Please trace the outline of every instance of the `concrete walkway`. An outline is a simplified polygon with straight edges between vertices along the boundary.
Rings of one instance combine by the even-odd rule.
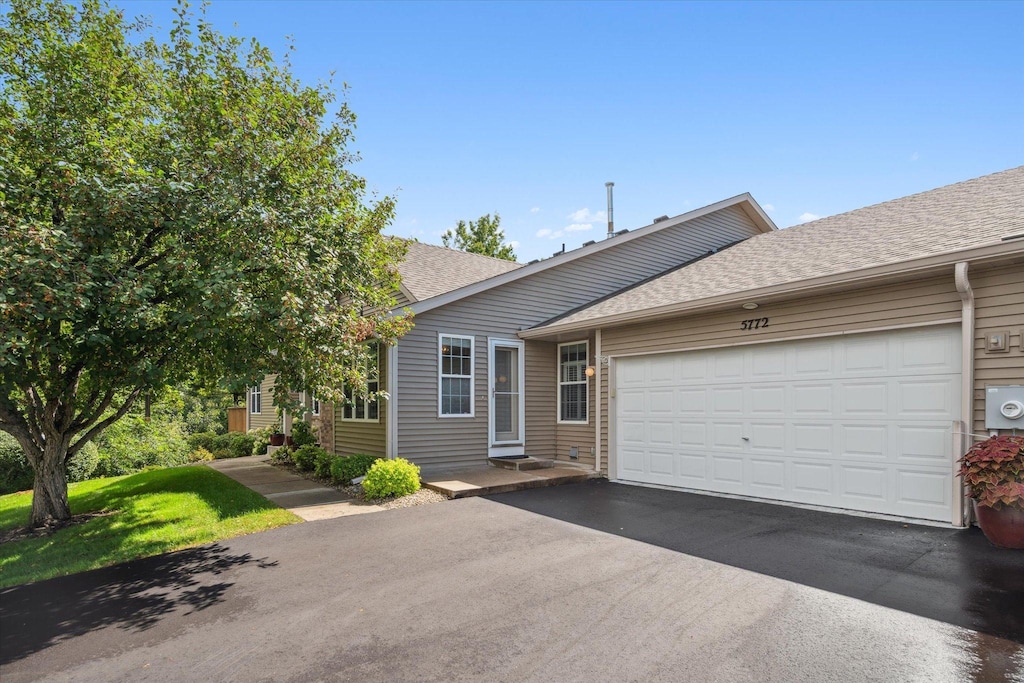
[[[336,489],[327,487],[270,464],[268,456],[250,456],[239,458],[210,461],[207,465],[260,494],[271,501],[295,514],[306,521],[320,520],[384,510],[379,506],[365,503],[349,496]]]

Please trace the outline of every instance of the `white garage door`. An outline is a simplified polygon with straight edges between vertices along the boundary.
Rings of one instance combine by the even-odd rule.
[[[953,423],[960,415],[960,329],[943,327],[752,345],[733,348],[620,358],[616,364],[616,475],[618,479],[943,521],[952,519],[953,471]]]

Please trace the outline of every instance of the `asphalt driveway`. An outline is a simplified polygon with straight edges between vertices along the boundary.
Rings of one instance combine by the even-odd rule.
[[[900,681],[1019,680],[1024,660],[1018,621],[978,630],[886,605],[815,586],[811,571],[803,578],[742,566],[739,537],[712,539],[726,530],[727,511],[679,525],[702,529],[685,553],[668,542],[667,523],[660,538],[637,540],[659,524],[650,517],[635,519],[628,511],[655,513],[660,492],[596,482],[295,525],[192,550],[0,592],[0,677],[6,683],[39,679],[96,681],[539,680]],[[1016,584],[997,582],[988,599],[1020,614],[1021,595]],[[767,533],[761,547],[770,550],[792,541],[785,533]],[[894,542],[878,549],[878,564],[891,566]],[[717,545],[738,558],[705,559]],[[889,582],[919,573],[913,562]],[[955,532],[932,530],[957,544]],[[676,508],[691,497],[674,493]],[[590,521],[565,519],[574,510]],[[932,585],[935,593],[960,580]],[[935,594],[936,603],[958,598]]]

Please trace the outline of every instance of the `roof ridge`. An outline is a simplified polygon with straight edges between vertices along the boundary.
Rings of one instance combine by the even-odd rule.
[[[513,264],[521,267],[527,265],[519,262],[483,254],[476,253],[427,242],[422,242],[414,238],[399,237],[398,239],[402,239],[419,245],[461,254],[497,261],[504,264]]]
[[[851,213],[860,212],[887,205],[908,200],[913,198],[959,186],[971,184],[987,180],[992,177],[1016,171],[1024,171],[1024,164],[981,176],[958,181],[937,187],[882,201],[869,205],[818,218],[814,220],[788,226],[779,232],[783,232],[797,228],[809,227],[821,222],[843,216]]]

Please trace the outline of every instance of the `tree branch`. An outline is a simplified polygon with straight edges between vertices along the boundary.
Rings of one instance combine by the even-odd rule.
[[[121,407],[113,414],[95,425],[72,445],[68,447],[67,458],[69,458],[79,451],[84,445],[100,433],[108,426],[122,417],[127,413],[143,390],[144,386],[135,388],[125,400]]]

